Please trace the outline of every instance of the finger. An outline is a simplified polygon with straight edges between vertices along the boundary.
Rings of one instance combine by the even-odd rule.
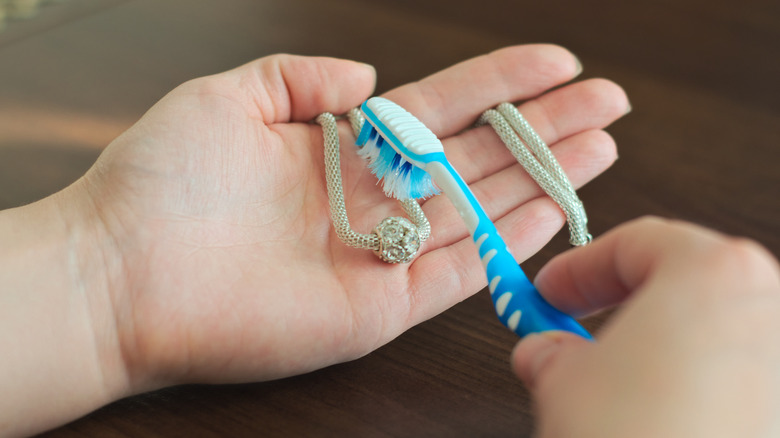
[[[620,303],[640,282],[638,273],[648,268],[651,261],[659,256],[650,252],[636,253],[632,251],[626,255],[626,248],[644,244],[649,235],[644,234],[650,232],[651,239],[669,238],[657,230],[660,225],[661,219],[647,219],[620,226],[597,239],[588,246],[571,250],[556,257],[541,269],[535,280],[536,286],[551,304],[565,312],[577,315],[593,312]],[[624,257],[630,257],[631,263],[621,265],[620,260]]]
[[[625,114],[629,108],[629,102],[623,89],[613,82],[602,79],[594,79],[568,85],[520,105],[519,110],[544,141],[549,145],[553,145],[561,140],[585,131],[604,128]],[[467,182],[475,181],[504,168],[514,162],[514,158],[491,127],[485,125],[444,141],[447,157]],[[610,154],[603,159],[615,159],[615,150],[605,150],[601,151]]]
[[[553,368],[560,360],[563,352],[576,348],[585,348],[591,343],[581,337],[568,332],[558,331],[547,331],[549,332],[535,333],[524,337],[516,346],[512,353],[511,362],[513,371],[529,389],[534,390],[537,382],[543,373]]]
[[[555,145],[553,152],[575,187],[580,187],[605,170],[613,163],[616,154],[614,140],[606,132],[599,130],[591,130],[569,137]],[[502,217],[529,200],[545,195],[543,190],[538,185],[518,163],[470,184],[471,189],[489,216],[495,220]],[[445,195],[430,199],[422,205],[430,221],[436,245],[445,246],[465,237],[467,232],[460,217]]]
[[[539,131],[550,144],[555,143],[551,148],[573,185],[580,187],[608,168],[615,160],[617,153],[614,141],[606,132],[594,129],[606,126],[627,112],[628,101],[623,90],[614,83],[604,80],[592,80],[566,86],[520,106],[527,119],[539,127]],[[544,193],[516,161],[491,127],[481,127],[445,140],[444,144],[449,158],[462,177],[469,183],[491,218],[498,218],[518,205]],[[423,207],[432,225],[436,247],[448,245],[466,236],[466,230],[447,197],[439,196],[426,201]],[[357,181],[356,201],[351,203],[357,212],[357,203],[372,199],[371,209],[376,209],[374,198],[367,195],[380,193],[373,175],[362,172],[363,179],[358,180],[345,175],[345,181]],[[500,177],[492,178],[491,175],[499,173]],[[392,203],[391,208],[398,208]],[[491,181],[476,182],[487,179]]]
[[[579,62],[570,52],[559,46],[543,44],[508,47],[465,61],[428,77],[420,81],[401,86],[384,94],[385,97],[397,103],[416,116],[440,138],[447,137],[473,124],[483,111],[505,101],[513,102],[534,97],[577,76],[581,69]]]
[[[425,245],[426,252],[420,256],[409,266],[410,290],[411,297],[410,318],[411,324],[419,323],[445,310],[454,304],[466,298],[487,285],[486,275],[481,263],[477,250],[471,238],[464,238],[453,244],[441,248],[434,239]],[[498,230],[517,259],[524,260],[539,250],[552,238],[564,222],[564,217],[554,202],[547,198],[539,198],[523,205],[495,223]],[[429,244],[434,250],[426,249]]]
[[[267,124],[295,121],[310,121],[322,112],[343,113],[359,104],[372,94],[375,84],[375,71],[371,66],[353,61],[322,57],[309,57],[290,55],[272,55],[254,61],[225,73],[226,78],[238,86],[243,92],[249,107],[256,111],[255,115]]]
[[[643,218],[618,227],[585,247],[572,250],[558,256],[540,270],[535,282],[539,290],[551,304],[570,314],[583,315],[620,303],[637,290],[655,284],[654,290],[689,290],[692,296],[698,293],[711,294],[715,291],[747,291],[746,281],[758,277],[748,272],[755,263],[744,263],[746,251],[751,258],[758,245],[747,245],[713,231],[695,225],[655,218]],[[723,286],[726,281],[735,281],[732,287]]]

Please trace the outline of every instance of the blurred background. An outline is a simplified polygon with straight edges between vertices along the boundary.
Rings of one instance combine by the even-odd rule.
[[[279,52],[344,57],[373,64],[378,70],[378,93],[469,58],[507,45],[536,42],[556,43],[571,49],[584,64],[583,77],[607,77],[625,87],[634,111],[607,130],[618,142],[620,158],[614,167],[580,191],[595,236],[630,218],[650,214],[686,219],[759,240],[780,255],[780,3],[775,0],[590,0],[484,0],[479,2],[460,0],[0,0],[0,209],[31,203],[68,185],[90,167],[102,149],[168,91],[188,79],[226,70],[261,56]],[[528,436],[532,430],[533,412],[529,396],[508,370],[507,358],[516,339],[497,324],[487,294],[480,294],[410,331],[396,341],[361,360],[280,382],[219,387],[185,386],[123,400],[48,435],[57,436]],[[563,233],[523,266],[532,274],[549,258],[568,247]],[[596,329],[603,319],[597,317],[589,323]]]

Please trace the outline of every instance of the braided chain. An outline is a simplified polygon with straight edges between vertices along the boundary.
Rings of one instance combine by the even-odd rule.
[[[326,178],[327,189],[332,220],[337,235],[342,242],[349,246],[361,249],[369,249],[376,252],[381,250],[380,239],[376,233],[364,234],[356,232],[351,228],[346,210],[342,182],[340,159],[340,145],[336,118],[330,113],[323,113],[317,117],[316,122],[321,125],[323,130]],[[430,237],[430,225],[422,209],[417,201],[412,198],[401,202],[402,207],[416,227],[415,231],[419,239],[420,244]],[[347,116],[356,137],[365,121],[357,109],[352,109]]]
[[[357,233],[351,228],[345,206],[340,163],[340,145],[336,118],[330,113],[322,113],[315,120],[323,129],[326,179],[330,211],[336,234],[342,242],[351,247],[373,250],[384,260],[393,263],[410,261],[419,247],[431,234],[430,224],[418,202],[413,199],[400,202],[413,224],[402,218],[387,218],[370,234]],[[579,246],[589,243],[592,239],[587,229],[587,217],[584,207],[570,181],[548,147],[513,104],[503,103],[496,108],[485,111],[478,121],[478,125],[490,124],[512,154],[534,180],[560,207],[566,215],[572,245]],[[409,230],[417,241],[412,242],[412,250],[398,257],[383,256],[383,240],[378,233],[387,226],[388,220],[394,226]],[[356,138],[365,122],[358,108],[353,108],[346,114]]]
[[[490,124],[517,160],[537,183],[560,207],[566,215],[570,234],[570,243],[575,246],[581,246],[590,242],[592,238],[587,229],[587,216],[582,203],[568,178],[546,144],[538,135],[514,105],[507,103],[502,103],[495,109],[486,110],[479,120],[477,125]]]

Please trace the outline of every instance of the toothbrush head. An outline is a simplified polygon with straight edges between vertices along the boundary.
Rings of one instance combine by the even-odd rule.
[[[440,193],[425,169],[428,163],[443,159],[443,148],[441,142],[424,124],[398,105],[384,98],[375,97],[365,101],[361,108],[366,120],[356,142],[360,148],[358,154],[366,159],[372,172],[383,184],[386,195],[402,200],[413,198],[424,198]]]

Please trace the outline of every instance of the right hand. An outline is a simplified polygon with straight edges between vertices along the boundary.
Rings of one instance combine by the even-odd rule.
[[[538,288],[552,304],[566,312],[583,315],[623,302],[624,306],[601,331],[595,344],[561,331],[525,337],[514,351],[512,362],[516,373],[531,388],[537,401],[539,437],[780,437],[780,290],[780,273],[777,262],[765,249],[748,240],[731,238],[694,225],[656,219],[642,219],[620,227],[587,247],[575,249],[552,260],[535,279]]]

